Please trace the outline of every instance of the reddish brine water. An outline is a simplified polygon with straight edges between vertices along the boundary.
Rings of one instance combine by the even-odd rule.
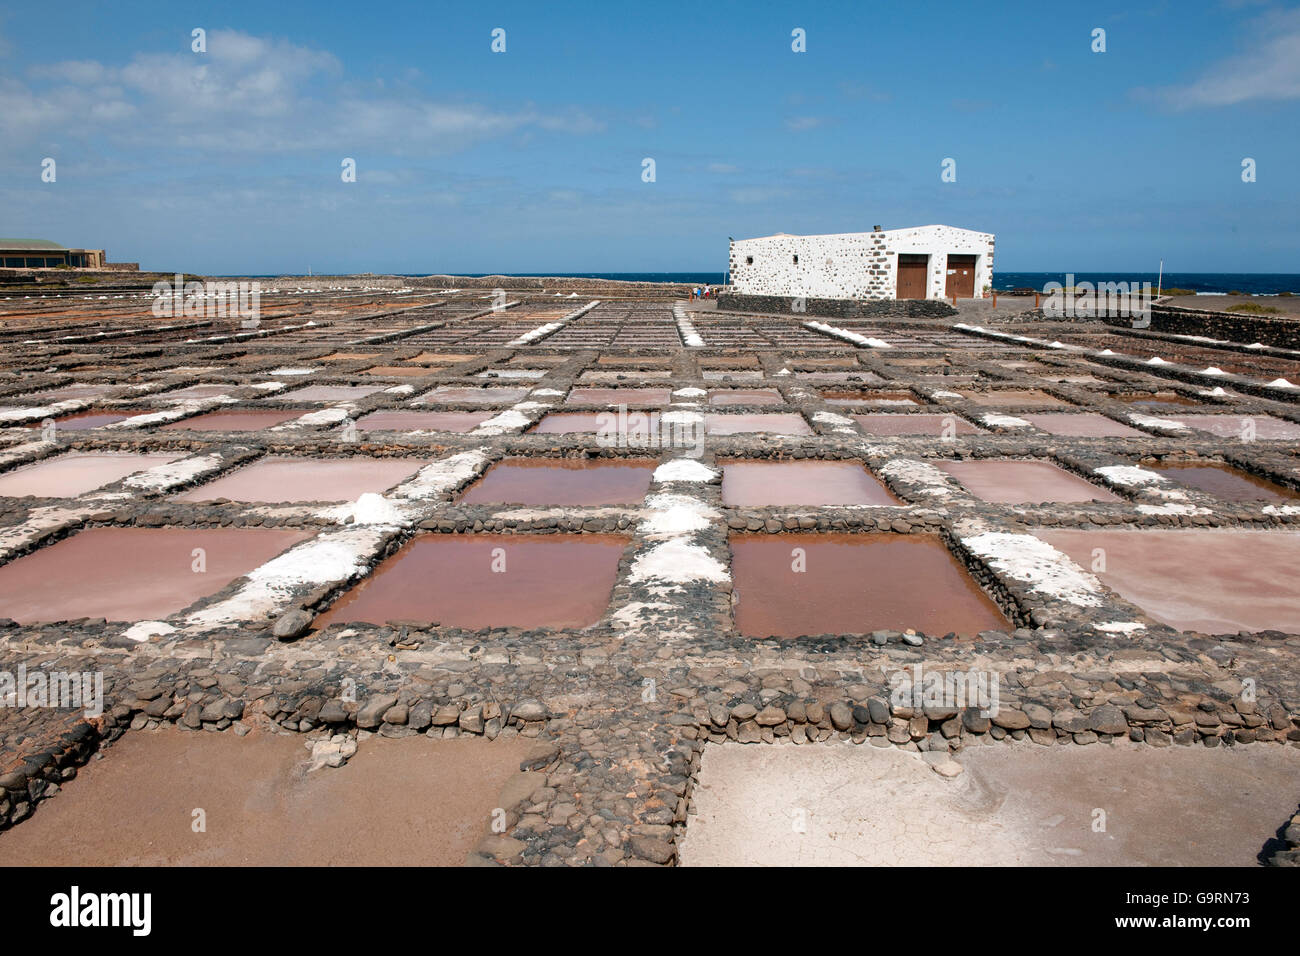
[[[225,431],[255,431],[290,422],[310,412],[306,409],[257,410],[216,411],[187,418],[161,426],[163,430]]]
[[[278,457],[263,458],[176,496],[174,500],[194,502],[210,501],[221,498],[243,502],[276,503],[303,501],[341,501],[354,500],[364,493],[380,493],[398,484],[430,462],[426,460],[405,458],[370,458],[354,456],[349,458],[321,459]]]
[[[879,629],[916,629],[932,636],[954,632],[965,637],[983,630],[1007,628],[1007,620],[936,537],[927,535],[825,534],[742,535],[731,536],[736,629],[745,637],[794,637],[819,634],[860,634]]]
[[[801,415],[793,413],[731,413],[727,414],[704,414],[706,434],[725,435],[762,432],[766,433],[790,435],[810,435],[814,432]]]
[[[867,435],[882,437],[892,437],[929,436],[937,439],[949,435],[953,436],[975,434],[984,431],[958,415],[952,414],[881,414],[851,415]]]
[[[1288,502],[1300,498],[1300,494],[1291,489],[1227,465],[1206,463],[1164,463],[1148,466],[1179,483],[1229,501],[1277,503]]]
[[[309,536],[299,531],[257,528],[227,529],[195,528],[90,528],[0,566],[0,617],[9,617],[21,623],[38,623],[98,616],[114,621],[151,620],[169,616],[210,595]]]
[[[860,464],[852,462],[800,461],[730,461],[722,463],[724,474],[722,492],[724,504],[730,506],[826,506],[859,504],[868,505],[899,505],[899,501],[886,487]]]
[[[380,410],[365,415],[357,420],[357,427],[363,430],[432,430],[462,433],[470,431],[493,416],[495,412],[460,412],[456,411],[432,412],[409,410]]]
[[[507,459],[494,465],[461,496],[460,502],[466,504],[506,504],[572,506],[590,506],[640,503],[644,499],[657,463],[653,461],[621,460]]]
[[[1082,413],[1047,413],[1025,414],[1020,416],[1042,430],[1054,435],[1074,437],[1142,437],[1145,433],[1097,413],[1080,412]]]
[[[708,403],[713,406],[725,406],[746,405],[757,406],[782,404],[784,400],[777,389],[724,389],[710,391],[708,397]]]
[[[618,564],[628,538],[610,535],[447,535],[422,535],[411,540],[317,619],[316,626],[359,621],[381,624],[391,620],[410,620],[472,629],[509,626],[522,627],[580,628],[596,623],[606,611],[614,585]]]
[[[1032,504],[1052,502],[1120,501],[1119,497],[1105,488],[1096,485],[1049,462],[1018,460],[966,460],[962,461],[934,461],[934,465],[952,475],[972,494],[987,502],[1014,504]]]

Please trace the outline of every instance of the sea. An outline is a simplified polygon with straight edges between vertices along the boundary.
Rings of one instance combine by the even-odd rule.
[[[1140,285],[1149,281],[1152,287],[1187,289],[1200,294],[1222,294],[1240,292],[1256,295],[1270,295],[1285,292],[1300,294],[1300,274],[1250,273],[1192,273],[1166,272],[1161,276],[1154,272],[1075,272],[994,272],[992,286],[997,291],[1009,291],[1016,288],[1031,288],[1041,291],[1048,282],[1057,282],[1064,286],[1085,281],[1092,283],[1125,282]],[[552,273],[509,273],[517,277],[563,277],[648,282],[723,285],[728,277],[722,272],[644,272]],[[471,274],[466,275],[477,277],[490,274]]]

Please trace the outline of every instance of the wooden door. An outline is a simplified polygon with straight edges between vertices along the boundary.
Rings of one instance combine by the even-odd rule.
[[[926,282],[928,266],[928,255],[899,254],[896,290],[896,299],[926,299]]]
[[[950,254],[947,258],[947,272],[945,290],[945,297],[974,298],[975,270],[976,255],[960,255]]]

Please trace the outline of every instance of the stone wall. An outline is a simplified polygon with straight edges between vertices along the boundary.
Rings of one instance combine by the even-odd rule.
[[[1255,315],[1195,310],[1166,305],[1156,305],[1151,308],[1150,330],[1167,333],[1204,336],[1241,344],[1261,343],[1281,348],[1300,349],[1300,321],[1286,317],[1267,317]],[[1132,325],[1132,319],[1107,319],[1107,324],[1128,327]]]
[[[718,310],[725,311],[785,314],[795,317],[816,316],[839,318],[870,317],[926,317],[943,318],[957,315],[958,311],[942,300],[899,300],[891,298],[866,300],[810,298],[803,300],[803,310],[795,310],[796,299],[788,296],[724,293],[718,296]]]

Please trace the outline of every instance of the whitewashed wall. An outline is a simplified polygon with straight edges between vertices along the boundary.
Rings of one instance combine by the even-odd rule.
[[[991,282],[994,251],[994,235],[940,225],[895,230],[813,236],[784,235],[732,241],[730,253],[731,286],[741,294],[840,299],[892,299],[896,297],[898,254],[929,254],[926,298],[942,298],[946,283],[948,254],[976,255],[975,295],[982,296],[984,287]]]

